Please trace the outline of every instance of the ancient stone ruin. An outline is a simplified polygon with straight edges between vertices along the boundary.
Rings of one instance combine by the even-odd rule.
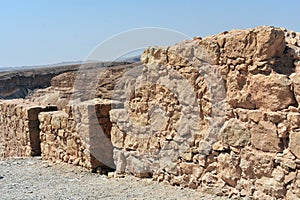
[[[280,28],[264,26],[245,30],[235,30],[204,38],[196,37],[192,40],[184,41],[169,47],[148,47],[141,57],[142,63],[102,69],[96,73],[102,74],[97,84],[88,84],[87,89],[83,83],[91,78],[95,71],[74,72],[62,74],[52,79],[52,87],[39,90],[26,100],[1,101],[0,105],[1,117],[0,157],[43,155],[44,160],[61,161],[82,166],[94,171],[107,168],[116,170],[115,175],[130,174],[140,177],[150,177],[157,181],[202,190],[232,197],[249,197],[255,199],[300,199],[300,112],[299,108],[300,94],[300,34]],[[83,96],[77,95],[85,92]]]

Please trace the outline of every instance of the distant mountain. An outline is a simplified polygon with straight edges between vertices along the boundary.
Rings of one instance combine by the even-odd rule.
[[[115,61],[127,62],[134,63],[136,62],[140,62],[140,55],[136,55],[138,56],[135,56],[127,58],[126,57],[124,58],[120,58]]]
[[[102,62],[104,61],[92,60],[88,60],[86,61],[68,61],[52,64],[45,65],[27,66],[6,67],[1,67],[0,65],[0,72],[21,71],[24,70],[39,69],[56,67],[65,66],[76,65],[92,63],[97,63]],[[127,62],[131,63],[140,62],[140,55],[136,55],[138,56],[128,57],[123,57],[111,62]],[[106,63],[110,63],[108,62],[106,61]]]
[[[54,64],[44,65],[27,66],[23,66],[9,67],[0,67],[0,72],[17,71],[27,70],[34,69],[46,68],[53,67],[63,66],[74,65],[80,64],[83,62],[79,61],[75,61],[73,62],[63,62]]]

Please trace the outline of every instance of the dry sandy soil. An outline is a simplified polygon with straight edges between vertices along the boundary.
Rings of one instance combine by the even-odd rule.
[[[0,199],[87,199],[128,199],[132,200],[151,199],[178,199],[182,200],[195,199],[225,199],[209,194],[204,194],[199,191],[184,188],[174,187],[160,183],[155,182],[149,179],[140,179],[130,176],[123,178],[113,178],[109,179],[107,176],[89,172],[85,169],[62,163],[54,164],[42,161],[40,157],[22,158],[7,159],[0,161]]]

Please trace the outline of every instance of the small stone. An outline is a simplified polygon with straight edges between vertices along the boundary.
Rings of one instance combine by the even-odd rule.
[[[229,148],[228,145],[225,144],[220,141],[219,141],[213,144],[213,150],[216,151],[223,151],[228,149]]]
[[[272,176],[275,180],[279,182],[283,181],[284,177],[284,172],[281,168],[277,168],[273,170],[272,175]]]
[[[58,132],[58,136],[63,137],[64,137],[64,135],[65,131],[63,129],[59,129]]]
[[[261,120],[263,115],[262,116],[262,111],[258,110],[252,110],[248,111],[248,118],[253,121],[257,123]]]
[[[300,132],[291,132],[290,135],[290,142],[289,147],[291,152],[299,159],[300,159]]]
[[[196,36],[192,39],[195,40],[201,40],[203,39],[199,36]]]
[[[278,134],[279,138],[286,138],[287,136],[288,130],[288,126],[286,121],[283,122],[278,124],[277,127]]]
[[[290,172],[286,177],[285,175],[284,182],[286,184],[287,184],[296,178],[296,172]]]
[[[115,172],[108,172],[107,177],[110,178],[114,178],[115,176]]]

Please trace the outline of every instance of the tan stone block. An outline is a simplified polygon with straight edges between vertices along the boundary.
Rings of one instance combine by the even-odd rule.
[[[53,114],[52,117],[51,121],[51,125],[53,129],[60,129],[61,127],[61,120],[58,112],[57,112]]]
[[[116,122],[120,123],[124,122],[128,122],[129,120],[128,114],[126,110],[124,109],[114,109],[110,111],[110,118],[111,122],[116,123]]]
[[[286,113],[280,112],[268,112],[266,113],[267,115],[268,120],[272,122],[273,123],[277,124],[283,121],[287,118]]]
[[[256,148],[264,151],[271,152],[276,152],[281,151],[280,140],[278,136],[277,135],[277,129],[275,125],[273,123],[265,121],[260,121],[258,125],[252,125],[252,128],[250,129],[251,139],[251,144]]]
[[[300,126],[300,113],[291,112],[287,114],[287,120],[289,124],[289,129],[293,131],[296,129],[298,129]]]
[[[63,137],[61,138],[65,137],[65,130],[63,129],[59,129],[58,132],[58,136]]]
[[[130,133],[128,134],[127,134],[125,138],[124,145],[125,149],[130,150],[134,150],[138,148],[139,144],[139,142],[137,137],[139,136],[135,135],[134,135]]]
[[[231,186],[236,186],[237,182],[241,177],[241,172],[242,172],[241,168],[235,165],[234,164],[232,161],[232,157],[228,154],[220,154],[217,159],[218,163],[217,165],[218,171],[218,172],[221,176],[222,180],[224,181]]]
[[[271,176],[274,165],[275,153],[268,153],[259,151],[255,149],[251,149],[250,147],[246,147],[241,150],[241,157],[240,164],[239,164],[242,170],[242,176],[248,179],[253,179],[260,178],[264,176]]]
[[[73,139],[67,139],[67,153],[70,155],[76,155],[77,151],[78,151],[78,147],[76,143]]]
[[[183,162],[185,163],[180,163],[180,165],[179,165],[181,170],[183,174],[192,175],[196,177],[196,178],[200,178],[203,172],[203,167],[202,167],[198,164],[191,163],[187,163]]]
[[[296,172],[290,172],[289,174],[284,177],[284,184],[287,184],[294,180],[296,177]]]
[[[260,191],[272,197],[280,198],[284,198],[286,194],[286,190],[283,182],[279,182],[274,179],[266,177],[262,177],[262,178],[257,180],[255,183],[255,187],[257,191]]]
[[[274,73],[269,74],[271,75],[264,75],[260,74],[254,75],[249,77],[249,94],[251,94],[251,100],[256,106],[256,108],[260,108],[269,109],[275,111],[286,108],[290,105],[294,104],[295,102],[294,96],[291,90],[291,82],[287,76]]]
[[[279,167],[278,167],[274,169],[272,173],[272,176],[276,181],[281,182],[284,180],[285,176],[283,169]]]
[[[257,42],[257,49],[255,53],[255,59],[258,60],[266,60],[273,57],[277,56],[281,56],[284,50],[286,45],[285,42],[285,38],[284,33],[281,29],[272,27],[268,27],[267,26],[263,27],[259,27],[255,29]]]
[[[290,135],[290,139],[289,148],[292,153],[299,159],[300,159],[300,132],[291,132]]]
[[[229,121],[225,122],[221,130],[220,131],[220,136],[223,142],[228,145],[236,147],[240,146],[244,146],[248,144],[250,140],[250,133],[245,123],[242,122],[236,119],[230,119]]]

